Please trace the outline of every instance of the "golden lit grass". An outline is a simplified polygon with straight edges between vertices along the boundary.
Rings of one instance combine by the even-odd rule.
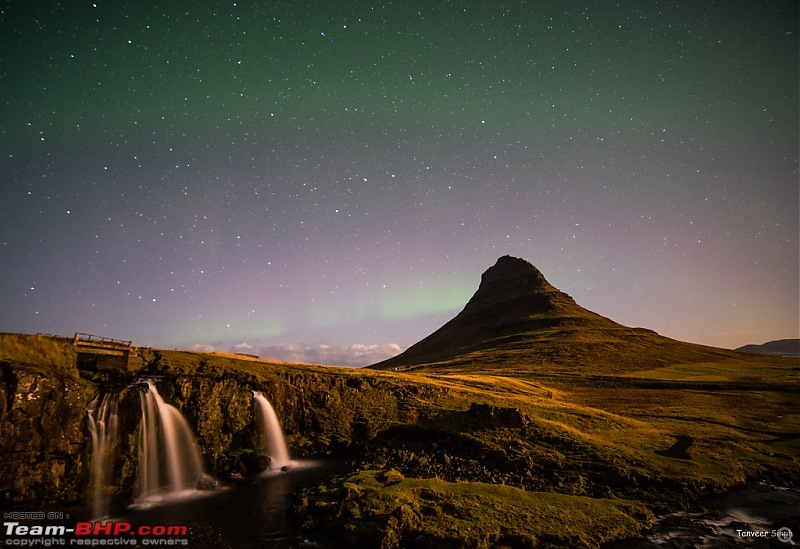
[[[468,387],[477,392],[488,392],[492,394],[507,394],[519,397],[542,398],[551,398],[559,393],[539,383],[524,379],[499,375],[455,374],[446,376],[431,374],[417,378],[428,383],[435,381],[441,384],[464,389]]]
[[[656,369],[634,372],[626,375],[630,377],[665,380],[700,381],[741,381],[778,382],[800,382],[800,359],[764,356],[758,360],[732,360],[683,364],[677,364]]]
[[[678,437],[691,437],[693,442],[688,451],[692,461],[662,460],[669,466],[667,474],[688,474],[697,478],[715,478],[723,486],[757,477],[766,471],[784,471],[792,479],[800,467],[800,412],[796,393],[775,391],[701,391],[685,389],[597,388],[576,387],[567,397],[570,402],[598,409],[614,409],[617,414],[644,422],[661,432]]]
[[[44,373],[55,371],[64,374],[77,375],[76,362],[76,354],[71,340],[63,338],[56,338],[52,336],[9,333],[0,333],[0,360],[23,364],[28,368]]]

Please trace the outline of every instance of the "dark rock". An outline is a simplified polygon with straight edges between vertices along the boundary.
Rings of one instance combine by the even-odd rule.
[[[686,436],[676,436],[676,442],[669,448],[665,450],[659,450],[655,451],[656,454],[675,459],[688,460],[692,459],[687,451],[694,441],[692,437]]]
[[[0,462],[0,503],[7,509],[19,504],[42,503],[56,498],[63,502],[76,503],[82,500],[82,482],[88,475],[86,453],[88,449],[84,434],[86,407],[93,396],[92,391],[71,378],[53,375],[45,376],[23,366],[0,361],[1,378],[0,385],[4,398],[0,442],[0,455],[5,456]]]
[[[213,490],[217,488],[217,480],[209,475],[204,474],[198,479],[196,487],[197,490]]]
[[[467,413],[472,420],[479,422],[483,425],[499,427],[516,428],[523,428],[531,424],[531,418],[525,413],[516,408],[499,407],[486,404],[479,404],[473,403]]]
[[[240,457],[243,463],[249,472],[261,473],[267,470],[272,462],[272,458],[266,454],[260,453],[245,453]]]
[[[494,308],[497,304],[511,302],[534,295],[557,294],[561,293],[549,283],[538,269],[525,260],[508,256],[500,257],[495,265],[483,273],[478,291],[472,297],[465,310],[474,309]]]
[[[361,390],[368,387],[369,383],[365,380],[355,377],[349,378],[346,382],[346,386],[357,390]]]
[[[221,469],[219,472],[223,478],[227,478],[234,480],[239,477],[243,477],[249,472],[241,456],[230,456],[222,464]]]
[[[349,517],[358,518],[360,515],[360,505],[361,493],[355,488],[349,487],[345,487],[342,492],[340,507],[337,513],[337,517]]]

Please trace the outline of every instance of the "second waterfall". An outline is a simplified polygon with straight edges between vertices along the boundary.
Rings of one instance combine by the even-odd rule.
[[[142,421],[139,434],[139,468],[135,503],[148,503],[160,500],[169,495],[177,495],[197,488],[199,481],[206,476],[203,467],[200,451],[194,436],[185,418],[176,408],[164,402],[152,381],[147,380],[147,390],[141,392]]]
[[[253,391],[254,399],[255,417],[256,425],[260,439],[259,443],[260,449],[271,458],[270,469],[279,469],[290,464],[291,460],[280,423],[274,410],[267,398],[261,392]]]

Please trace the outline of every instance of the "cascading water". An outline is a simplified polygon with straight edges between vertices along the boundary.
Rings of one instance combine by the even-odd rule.
[[[135,502],[146,503],[162,500],[166,495],[174,495],[197,488],[198,481],[205,476],[199,449],[188,423],[179,410],[163,401],[152,381],[147,379],[147,390],[140,393],[142,416],[139,435],[139,466]]]
[[[92,508],[93,518],[97,519],[107,515],[110,503],[109,481],[113,472],[116,452],[115,448],[118,431],[118,411],[119,397],[118,393],[105,393],[97,396],[89,404],[87,408],[87,419],[92,441],[92,465],[90,482],[92,487]]]
[[[260,392],[253,391],[255,411],[256,424],[259,434],[263,440],[261,449],[272,458],[271,468],[280,468],[290,464],[291,460],[280,423],[274,410],[267,398]]]

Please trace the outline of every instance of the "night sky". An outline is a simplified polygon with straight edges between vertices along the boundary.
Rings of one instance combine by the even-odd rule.
[[[71,335],[78,330],[164,348],[235,350],[271,358],[359,366],[394,355],[455,316],[479,285],[481,273],[506,254],[524,258],[581,305],[625,325],[647,327],[673,338],[728,348],[799,336],[798,9],[797,0],[477,2],[196,2],[0,1],[0,331]]]

